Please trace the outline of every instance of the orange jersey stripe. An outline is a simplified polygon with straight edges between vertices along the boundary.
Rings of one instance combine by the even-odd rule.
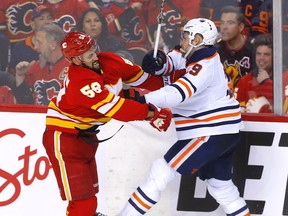
[[[242,114],[241,113],[239,110],[238,112],[225,114],[218,115],[214,116],[204,119],[200,120],[201,119],[197,119],[181,120],[175,121],[175,124],[180,125],[180,124],[193,123],[204,122],[208,122],[214,120],[230,117],[234,117]]]
[[[208,60],[214,58],[215,56],[218,55],[218,52],[216,52],[212,55],[211,56],[207,57],[202,60]],[[194,65],[195,64],[195,62],[191,62],[190,64],[188,64],[188,66]],[[197,62],[196,63],[197,63]]]
[[[175,168],[180,161],[192,150],[195,146],[205,139],[205,137],[200,137],[202,138],[198,138],[195,142],[191,144],[189,148],[188,148],[174,161],[171,165],[172,168]]]
[[[192,96],[192,92],[190,87],[187,85],[189,84],[187,84],[183,81],[181,79],[176,81],[178,82],[184,86],[188,92],[190,98]]]

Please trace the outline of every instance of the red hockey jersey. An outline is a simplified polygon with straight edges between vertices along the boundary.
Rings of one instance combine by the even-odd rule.
[[[134,86],[138,86],[152,90],[163,86],[163,82],[162,77],[158,76],[153,77],[143,72],[142,68],[119,56],[108,52],[102,52],[98,54],[99,63],[103,74],[100,75],[93,71],[79,66],[71,65],[69,68],[67,77],[65,79],[63,87],[57,97],[52,100],[49,104],[46,121],[47,128],[73,133],[79,132],[74,128],[87,129],[94,125],[100,125],[109,121],[113,118],[121,121],[142,120],[146,118],[148,111],[148,105],[125,99],[118,96],[122,89],[123,84]]]

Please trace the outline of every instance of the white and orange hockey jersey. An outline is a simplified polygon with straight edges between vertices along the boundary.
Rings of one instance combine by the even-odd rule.
[[[221,63],[219,55],[214,47],[208,47],[196,51],[187,61],[182,56],[180,50],[176,48],[172,52],[168,53],[167,61],[163,69],[166,75],[175,70],[186,68],[186,74],[174,83],[166,86],[156,91],[151,92],[145,95],[146,101],[161,107],[166,107],[171,108],[176,126],[177,135],[180,140],[189,139],[196,137],[234,133],[238,133],[242,126],[241,116],[239,104],[236,100],[227,93],[228,87],[228,82]]]

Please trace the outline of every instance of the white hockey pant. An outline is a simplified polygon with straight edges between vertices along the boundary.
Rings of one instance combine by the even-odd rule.
[[[134,192],[125,206],[118,216],[139,216],[144,214],[159,201],[161,193],[166,187],[167,184],[175,178],[175,172],[167,163],[163,158],[155,160],[152,165],[149,174],[147,178],[142,185],[138,187],[136,191]]]

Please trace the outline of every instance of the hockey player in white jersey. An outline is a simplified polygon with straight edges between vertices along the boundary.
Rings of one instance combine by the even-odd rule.
[[[118,216],[134,216],[143,215],[159,201],[161,193],[169,182],[174,179],[176,172],[188,176],[197,172],[199,177],[207,182],[208,191],[223,208],[226,214],[230,216],[250,216],[249,209],[244,199],[240,197],[238,189],[232,181],[232,155],[240,140],[239,131],[242,125],[239,103],[233,98],[229,92],[227,80],[216,48],[213,46],[218,33],[216,27],[212,21],[202,18],[189,20],[184,27],[180,46],[176,46],[174,50],[166,55],[158,50],[156,61],[152,56],[152,51],[144,57],[142,67],[147,72],[159,75],[169,75],[172,71],[185,68],[186,74],[175,82],[160,89],[147,94],[141,99],[158,106],[171,108],[175,123],[178,140],[167,152],[164,157],[154,161],[146,180],[135,190]]]

